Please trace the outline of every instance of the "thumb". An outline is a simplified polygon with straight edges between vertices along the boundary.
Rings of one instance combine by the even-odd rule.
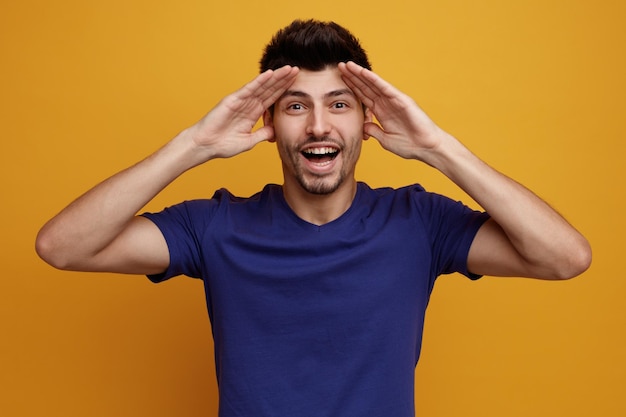
[[[363,130],[365,134],[371,137],[373,137],[379,141],[383,138],[384,134],[384,130],[377,124],[372,122],[368,122],[364,124]]]
[[[273,127],[266,125],[253,132],[251,136],[251,139],[254,145],[255,145],[263,141],[268,141],[272,142],[275,141],[274,135],[274,131]]]

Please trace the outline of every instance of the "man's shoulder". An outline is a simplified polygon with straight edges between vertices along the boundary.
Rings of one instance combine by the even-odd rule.
[[[215,206],[213,212],[213,216],[224,216],[254,220],[255,219],[263,219],[271,213],[284,210],[286,206],[283,195],[282,186],[275,184],[266,184],[260,191],[248,196],[237,195],[225,188],[220,189],[216,191],[210,201]]]
[[[245,196],[231,192],[228,188],[221,188],[215,191],[211,199],[218,202],[229,203],[253,203],[270,198],[275,198],[280,195],[282,195],[282,187],[276,184],[267,184],[260,190],[251,195]]]
[[[426,190],[422,185],[416,183],[395,188],[393,187],[383,187],[373,188],[364,183],[359,183],[359,196],[356,203],[371,207],[372,211],[392,211],[397,214],[404,213],[420,214],[429,213],[446,212],[459,210],[463,211],[469,208],[463,202],[455,200],[442,194]]]
[[[424,193],[428,194],[423,186],[417,183],[412,184],[399,187],[384,186],[382,187],[372,187],[364,182],[359,182],[358,187],[361,194],[375,198],[396,198],[410,195],[416,193]]]

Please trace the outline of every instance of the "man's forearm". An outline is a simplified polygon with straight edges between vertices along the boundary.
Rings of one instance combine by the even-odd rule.
[[[72,268],[73,264],[78,262],[85,263],[109,245],[127,226],[135,216],[137,212],[178,176],[198,163],[193,160],[193,150],[187,136],[189,131],[185,131],[149,157],[102,182],[78,198],[47,223],[40,231],[36,243],[36,250],[42,258],[52,265],[64,269]]]
[[[494,169],[482,161],[451,135],[442,132],[443,137],[437,149],[430,150],[424,161],[438,169],[460,187],[488,212],[492,218],[503,230],[511,244],[526,263],[539,271],[538,275],[571,276],[576,275],[586,269],[590,260],[590,252],[587,240],[561,216],[545,202],[525,187]]]
[[[274,71],[268,70],[256,77],[237,91],[226,97],[197,123],[185,130],[161,149],[146,159],[106,180],[76,200],[44,226],[38,236],[36,244],[37,251],[44,260],[57,267],[85,270],[148,271],[161,267],[168,262],[167,248],[160,245],[148,247],[161,234],[135,218],[136,213],[165,187],[185,171],[214,158],[227,158],[252,149],[259,142],[272,139],[274,135],[273,129],[267,126],[251,131],[266,109],[273,104],[292,83],[298,72],[298,68],[285,66]]]

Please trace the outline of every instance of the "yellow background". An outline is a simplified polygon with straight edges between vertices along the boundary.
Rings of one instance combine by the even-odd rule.
[[[161,416],[194,417],[214,415],[217,407],[210,330],[200,281],[180,278],[155,286],[142,277],[61,272],[48,267],[34,255],[34,238],[39,227],[72,199],[99,181],[142,158],[208,111],[219,99],[255,76],[262,47],[276,30],[297,17],[335,20],[354,31],[367,49],[377,72],[413,97],[443,127],[457,136],[488,162],[535,190],[583,231],[592,243],[595,261],[589,271],[575,280],[559,283],[528,280],[487,278],[475,283],[457,276],[442,277],[436,286],[427,317],[422,358],[416,373],[417,416],[626,416],[626,321],[624,265],[625,95],[625,3],[621,1],[542,0],[316,1],[312,2],[272,1],[25,0],[0,3],[1,246],[2,274],[0,290],[0,416]],[[226,186],[238,194],[249,195],[266,183],[282,181],[274,145],[265,143],[231,160],[213,162],[186,174],[148,206],[155,210],[184,199],[210,196],[217,187]],[[385,153],[373,139],[366,143],[358,176],[374,186],[420,182],[428,189],[466,200],[463,194],[433,169]]]

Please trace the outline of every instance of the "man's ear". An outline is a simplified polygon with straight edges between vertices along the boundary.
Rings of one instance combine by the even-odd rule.
[[[364,125],[369,124],[367,123],[372,123],[374,119],[373,113],[369,108],[365,108],[364,113]],[[371,137],[363,131],[363,140],[367,140]]]
[[[264,126],[273,128],[273,117],[271,112],[268,108],[264,113],[263,116],[263,120]],[[270,138],[272,139],[268,139],[268,142],[274,142],[276,141],[275,137]]]

